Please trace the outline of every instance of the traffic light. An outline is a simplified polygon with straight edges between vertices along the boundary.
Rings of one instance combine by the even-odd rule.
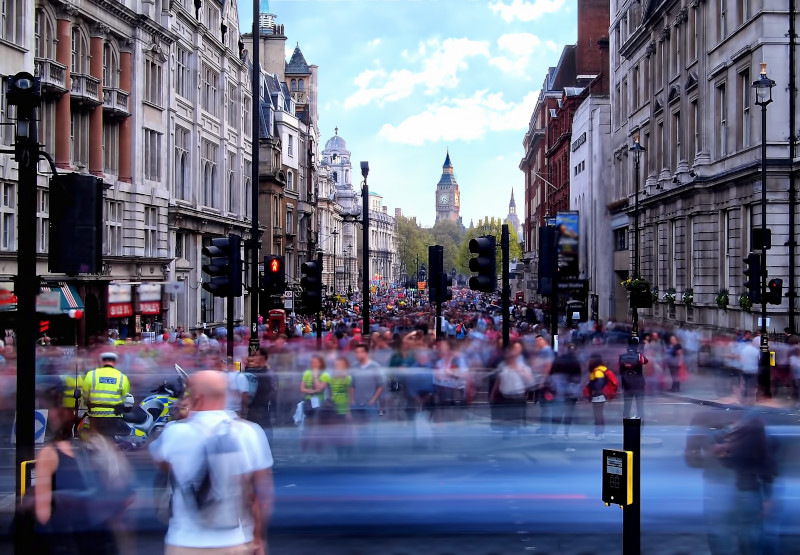
[[[453,293],[451,288],[453,284],[453,280],[448,274],[443,274],[441,281],[441,286],[439,290],[439,298],[438,302],[443,303],[449,301],[453,299]]]
[[[316,260],[309,261],[302,264],[301,269],[302,276],[301,281],[301,302],[306,314],[313,314],[319,312],[322,306],[322,261],[321,256]]]
[[[241,237],[231,233],[227,238],[215,238],[211,240],[211,245],[202,248],[202,254],[209,258],[209,263],[202,266],[202,272],[207,275],[204,277],[202,287],[214,296],[221,297],[242,297],[242,270]]]
[[[469,285],[470,289],[487,293],[495,292],[497,279],[496,272],[496,238],[490,235],[480,237],[470,240],[469,247],[470,252],[477,255],[469,260],[469,270],[477,273],[477,276],[472,276],[469,281]]]
[[[762,302],[761,295],[761,282],[762,268],[760,255],[751,252],[744,260],[745,268],[744,273],[748,279],[744,284],[751,304],[759,304]]]
[[[286,287],[284,257],[276,255],[269,255],[264,257],[264,273],[262,283],[262,289],[269,295],[273,295],[284,294]]]
[[[441,302],[440,292],[443,278],[443,247],[439,245],[432,245],[428,247],[428,260],[430,271],[430,276],[428,290],[430,303],[437,303]]]
[[[783,280],[778,278],[774,278],[769,281],[767,287],[766,302],[770,304],[780,305],[782,302],[782,288]]]
[[[98,273],[102,271],[103,223],[103,181],[95,176],[71,173],[52,176],[50,182],[49,193],[50,197],[48,265],[50,272],[72,275],[83,273]]]

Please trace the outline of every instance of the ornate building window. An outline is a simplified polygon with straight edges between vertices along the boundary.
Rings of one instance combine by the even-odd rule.
[[[119,145],[119,124],[113,121],[103,121],[103,154],[104,172],[114,174],[118,173]]]
[[[191,52],[182,46],[177,46],[176,51],[175,91],[176,93],[189,100],[193,100],[193,74],[191,68]]]
[[[189,200],[190,196],[189,162],[190,142],[190,135],[188,130],[176,125],[175,130],[175,163],[174,167],[175,175],[175,189],[174,194],[176,198],[183,200]]]
[[[162,63],[153,56],[148,54],[145,59],[144,88],[144,100],[149,103],[159,107],[162,107],[162,92],[163,88],[162,73]]]
[[[79,74],[89,74],[89,49],[87,36],[79,26],[75,25],[71,31],[71,72]]]
[[[47,253],[49,242],[49,191],[46,189],[39,189],[37,192],[37,211],[36,215],[37,221],[37,243],[36,248],[38,253]]]
[[[157,240],[158,218],[158,207],[145,207],[144,214],[144,256],[149,257],[157,256]]]
[[[245,217],[249,219],[252,218],[252,208],[251,204],[252,188],[252,181],[251,177],[252,171],[252,162],[247,160],[244,163],[244,174],[243,178],[244,186],[244,211]]]
[[[153,130],[145,128],[144,133],[143,158],[144,164],[144,178],[153,181],[159,181],[161,177],[160,168],[161,170],[161,154],[162,134]]]
[[[87,165],[88,161],[89,139],[89,114],[86,112],[71,112],[70,117],[70,161],[73,166],[83,165]]]
[[[104,231],[104,242],[103,251],[105,255],[115,256],[122,255],[123,251],[122,235],[123,215],[123,202],[112,200],[106,200],[104,206],[104,220],[105,224]]]
[[[217,204],[218,185],[217,164],[217,154],[218,146],[214,144],[209,140],[203,139],[201,149],[201,169],[203,188],[203,195],[202,204],[209,207],[216,208]]]
[[[119,84],[119,55],[116,49],[112,44],[108,42],[104,44],[103,51],[103,80],[102,84],[104,88],[118,88]]]
[[[233,152],[228,152],[228,165],[227,169],[228,173],[228,181],[227,185],[228,191],[228,202],[227,211],[230,213],[234,213],[239,214],[238,197],[238,192],[236,184],[236,175],[237,165],[236,154]]]
[[[201,104],[203,109],[215,116],[218,116],[218,91],[219,73],[207,65],[204,65],[202,75],[203,83]]]
[[[16,222],[15,218],[16,212],[16,188],[14,184],[8,183],[3,183],[0,187],[2,190],[2,199],[0,199],[0,250],[7,251],[12,251],[16,249],[15,237],[16,229]]]
[[[47,59],[55,59],[55,24],[53,19],[49,12],[39,7],[36,11],[34,26],[35,41],[34,50],[35,57]]]
[[[0,12],[0,38],[9,42],[19,45],[23,45],[23,32],[25,21],[25,11],[24,7],[28,2],[24,0],[0,0],[2,10]]]

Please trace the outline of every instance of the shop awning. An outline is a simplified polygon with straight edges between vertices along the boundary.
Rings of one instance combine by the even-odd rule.
[[[84,310],[84,305],[75,288],[71,285],[62,282],[54,285],[42,286],[40,290],[41,293],[58,293],[60,297],[58,306],[46,302],[41,294],[37,301],[37,312],[54,313],[58,313],[65,314],[74,309],[80,310]]]

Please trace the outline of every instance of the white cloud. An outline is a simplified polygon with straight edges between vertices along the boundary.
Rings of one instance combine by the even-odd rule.
[[[489,48],[487,43],[463,38],[458,39],[452,38],[443,41],[431,40],[420,44],[416,53],[403,53],[403,57],[411,62],[420,61],[419,66],[413,71],[409,69],[395,70],[388,74],[382,69],[364,71],[355,78],[354,82],[359,88],[345,102],[345,107],[349,109],[376,102],[380,104],[399,100],[410,96],[417,87],[424,88],[427,94],[432,94],[443,88],[455,88],[459,83],[458,72],[468,68],[467,59],[477,56],[489,57]]]
[[[507,0],[493,0],[490,4],[490,8],[493,12],[497,13],[507,22],[511,22],[516,19],[525,22],[529,22],[538,19],[545,14],[554,13],[560,10],[564,4],[566,0],[510,0],[510,4]]]
[[[378,46],[381,44],[381,40],[380,38],[376,38],[374,39],[368,43],[368,46],[373,48]]]
[[[541,47],[542,42],[537,36],[527,33],[503,34],[497,41],[499,50],[504,54],[489,59],[489,64],[498,67],[502,72],[523,74],[532,56],[537,49]]]
[[[426,142],[465,140],[473,140],[483,138],[489,131],[526,130],[540,91],[530,92],[520,103],[506,102],[503,98],[503,93],[490,93],[486,90],[481,90],[470,97],[444,100],[428,107],[424,112],[409,117],[396,126],[387,123],[381,128],[379,135],[391,142],[420,146]]]

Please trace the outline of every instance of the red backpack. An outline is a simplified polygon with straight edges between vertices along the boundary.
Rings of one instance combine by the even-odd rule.
[[[609,368],[600,365],[598,368],[605,368],[605,373],[606,383],[603,388],[603,394],[608,401],[612,400],[616,395],[619,389],[619,381],[615,374]],[[583,390],[583,396],[589,401],[592,397],[588,383]]]
[[[619,383],[618,379],[611,369],[607,369],[605,373],[606,383],[603,389],[603,394],[607,400],[612,400],[616,395],[619,389]]]

